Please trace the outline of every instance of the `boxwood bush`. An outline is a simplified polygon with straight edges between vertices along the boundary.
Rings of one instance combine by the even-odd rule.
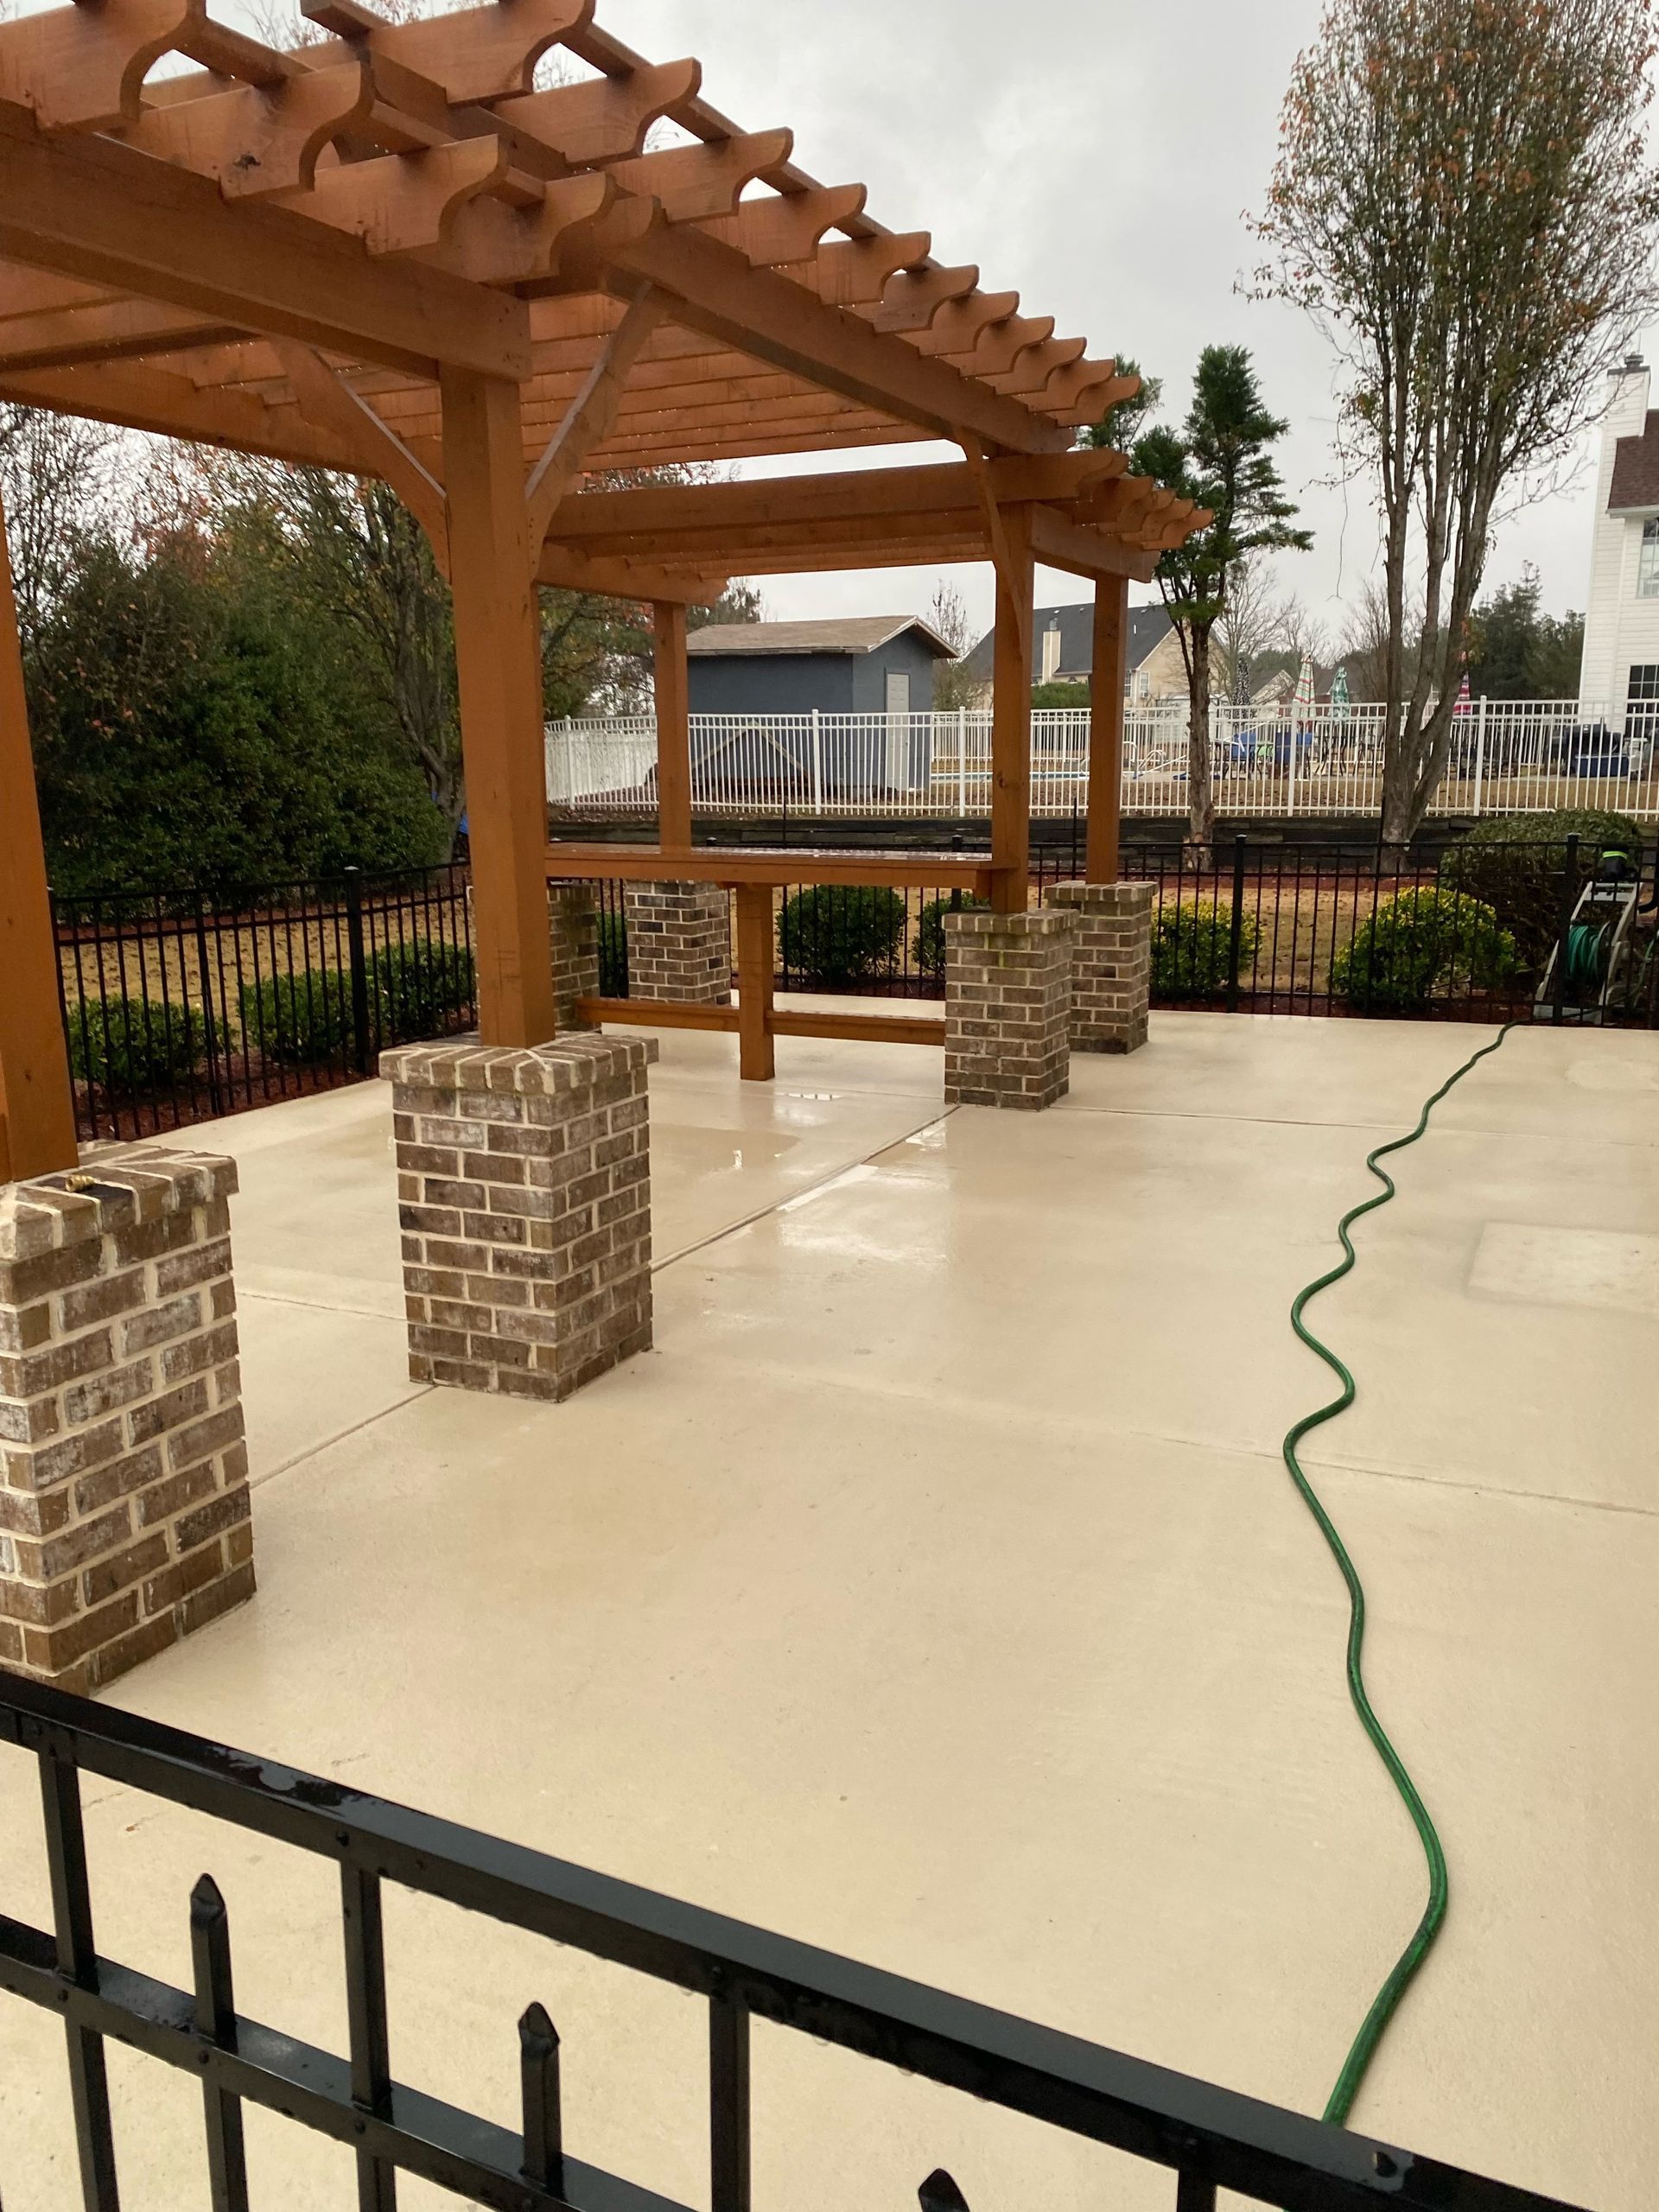
[[[296,975],[280,975],[259,982],[244,984],[239,992],[240,1019],[245,1048],[262,1051],[266,1058],[289,1065],[311,1066],[355,1050],[349,975],[340,969],[325,968]]]
[[[453,1033],[473,1006],[476,968],[472,952],[464,947],[418,936],[408,943],[385,947],[370,956],[366,963],[371,1002],[378,1000],[382,1038],[391,1045]],[[350,1011],[348,979],[346,1006]]]
[[[1499,924],[1513,934],[1519,951],[1530,965],[1540,965],[1559,931],[1565,840],[1578,836],[1580,878],[1592,874],[1605,850],[1618,850],[1640,860],[1643,832],[1634,820],[1611,810],[1586,808],[1491,817],[1481,822],[1444,854],[1439,878],[1444,887],[1468,893],[1492,909]]]
[[[1151,937],[1151,985],[1153,995],[1166,1000],[1208,995],[1228,988],[1232,920],[1230,901],[1211,897],[1160,906],[1154,915]],[[1255,916],[1247,911],[1241,915],[1239,973],[1242,979],[1253,970],[1260,937]]]
[[[1411,1014],[1426,1012],[1436,999],[1493,988],[1514,974],[1520,964],[1515,938],[1501,925],[1492,906],[1440,886],[1408,890],[1381,904],[1332,958],[1330,973],[1331,991],[1358,1013]]]
[[[943,977],[945,963],[945,938],[942,917],[957,909],[950,894],[925,902],[920,912],[918,928],[912,940],[912,956],[919,973],[937,980]],[[988,910],[989,901],[965,894],[958,901],[960,911]]]
[[[893,971],[905,931],[907,908],[901,895],[888,887],[818,886],[806,887],[785,900],[779,920],[779,936],[785,971],[802,981],[829,988],[860,982]]]
[[[189,1079],[207,1061],[210,1039],[209,1020],[200,1009],[180,1001],[111,995],[86,1001],[70,1020],[68,1042],[71,1071],[77,1079],[130,1095],[149,1095]],[[223,1031],[215,1025],[214,1041],[223,1044]]]

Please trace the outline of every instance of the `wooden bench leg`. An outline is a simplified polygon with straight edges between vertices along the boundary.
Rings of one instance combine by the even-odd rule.
[[[740,1075],[743,1080],[771,1081],[775,1072],[772,1027],[773,918],[772,887],[763,884],[744,884],[736,888],[737,964],[739,995]]]

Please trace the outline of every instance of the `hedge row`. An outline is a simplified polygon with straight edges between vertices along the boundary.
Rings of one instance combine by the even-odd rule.
[[[222,1020],[209,1020],[200,1008],[167,998],[111,995],[85,1003],[70,1021],[69,1058],[76,1078],[140,1096],[188,1081],[205,1065],[211,1047],[223,1052],[234,1048],[234,1033]],[[355,1045],[350,975],[336,968],[322,969],[243,985],[238,996],[242,1046],[288,1065],[315,1065],[336,1058]],[[474,956],[463,948],[418,938],[409,944],[379,950],[365,962],[372,1025],[385,1045],[411,1041],[440,1033],[472,1005],[474,983]]]

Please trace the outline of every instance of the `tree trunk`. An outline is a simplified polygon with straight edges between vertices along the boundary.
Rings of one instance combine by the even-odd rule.
[[[1209,626],[1193,624],[1189,663],[1189,817],[1185,851],[1189,861],[1207,868],[1214,865],[1215,809],[1210,726],[1211,682]]]

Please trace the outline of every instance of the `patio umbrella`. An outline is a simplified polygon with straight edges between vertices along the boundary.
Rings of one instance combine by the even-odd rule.
[[[1333,673],[1331,690],[1330,701],[1332,717],[1334,721],[1344,722],[1347,720],[1350,703],[1350,692],[1344,664],[1339,664]]]
[[[1469,675],[1465,667],[1462,674],[1458,696],[1453,710],[1454,716],[1468,716],[1472,711],[1471,689]]]
[[[1302,659],[1294,700],[1294,713],[1299,727],[1306,728],[1313,722],[1315,708],[1315,676],[1312,658],[1305,653]]]

